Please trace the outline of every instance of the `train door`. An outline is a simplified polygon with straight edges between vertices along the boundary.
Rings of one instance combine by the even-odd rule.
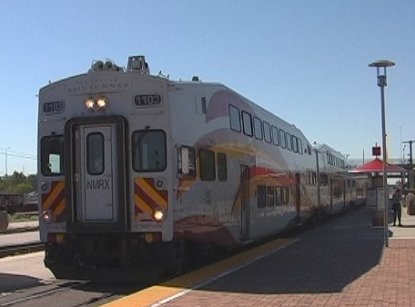
[[[301,208],[301,198],[300,179],[300,175],[301,174],[297,173],[295,175],[295,203],[297,215],[297,221],[300,222]]]
[[[241,240],[244,241],[248,240],[250,236],[250,218],[251,210],[250,201],[249,178],[249,166],[241,164],[240,167],[240,176],[241,198]]]
[[[76,229],[84,229],[91,226],[95,229],[105,228],[110,231],[118,227],[124,228],[126,221],[125,216],[126,212],[124,198],[125,193],[124,174],[124,162],[123,140],[119,130],[124,130],[121,124],[114,120],[97,120],[90,122],[79,124],[72,122],[68,132],[70,141],[67,149],[70,153],[71,158],[67,170],[67,180],[71,184],[70,197],[71,219],[69,226]]]
[[[113,143],[114,125],[104,125],[95,127],[81,126],[76,129],[75,134],[76,141],[75,146],[75,151],[78,163],[75,170],[75,176],[79,180],[75,180],[75,187],[77,203],[81,205],[78,211],[78,220],[83,222],[92,221],[115,221],[117,218],[117,201],[116,197],[117,193],[117,174],[114,166],[116,157],[115,147]]]
[[[334,191],[334,181],[332,177],[330,177],[329,183],[330,199],[330,214],[333,214],[333,205],[334,197],[333,199]]]
[[[347,194],[347,190],[346,179],[342,179],[343,183],[343,208],[346,208],[346,204],[347,198],[346,200]]]

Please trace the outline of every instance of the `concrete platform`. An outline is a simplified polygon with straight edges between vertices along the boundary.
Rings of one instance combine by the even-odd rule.
[[[6,230],[2,231],[0,231],[0,240],[2,234],[18,233],[21,232],[35,231],[39,230],[39,221],[27,221],[23,222],[10,222]]]
[[[365,207],[338,217],[317,228],[302,234],[298,237],[278,240],[259,251],[255,256],[238,255],[238,259],[234,258],[227,260],[228,264],[220,263],[135,293],[120,300],[112,302],[107,306],[337,306],[415,306],[415,216],[408,216],[403,211],[402,227],[390,227],[390,247],[384,248],[383,228],[372,227],[371,214]]]
[[[401,221],[403,226],[402,227],[398,226],[394,226],[391,224],[389,224],[389,229],[390,239],[415,239],[415,215],[408,215],[407,212],[406,208],[402,208],[402,217]]]

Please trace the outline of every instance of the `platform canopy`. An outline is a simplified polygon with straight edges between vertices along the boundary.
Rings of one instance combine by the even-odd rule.
[[[366,173],[383,172],[383,162],[380,158],[375,158],[375,159],[349,171],[351,173]],[[396,165],[393,165],[388,163],[386,167],[386,171],[389,173],[402,173],[407,171],[403,168]]]

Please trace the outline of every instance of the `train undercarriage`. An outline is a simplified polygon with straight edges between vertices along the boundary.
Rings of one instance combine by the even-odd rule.
[[[44,265],[50,269],[57,279],[70,279],[119,282],[132,281],[149,281],[156,280],[164,276],[171,277],[193,269],[198,266],[223,254],[223,249],[204,244],[197,243],[180,239],[170,242],[163,242],[159,241],[148,243],[141,236],[120,234],[104,234],[95,235],[90,234],[82,236],[67,235],[64,240],[46,243]]]

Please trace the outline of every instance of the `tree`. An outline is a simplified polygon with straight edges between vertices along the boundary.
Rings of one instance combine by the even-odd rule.
[[[16,171],[10,176],[0,178],[0,192],[7,193],[17,193],[21,194],[30,192],[36,190],[37,186],[36,179],[36,175],[30,175],[27,177],[21,172]]]

